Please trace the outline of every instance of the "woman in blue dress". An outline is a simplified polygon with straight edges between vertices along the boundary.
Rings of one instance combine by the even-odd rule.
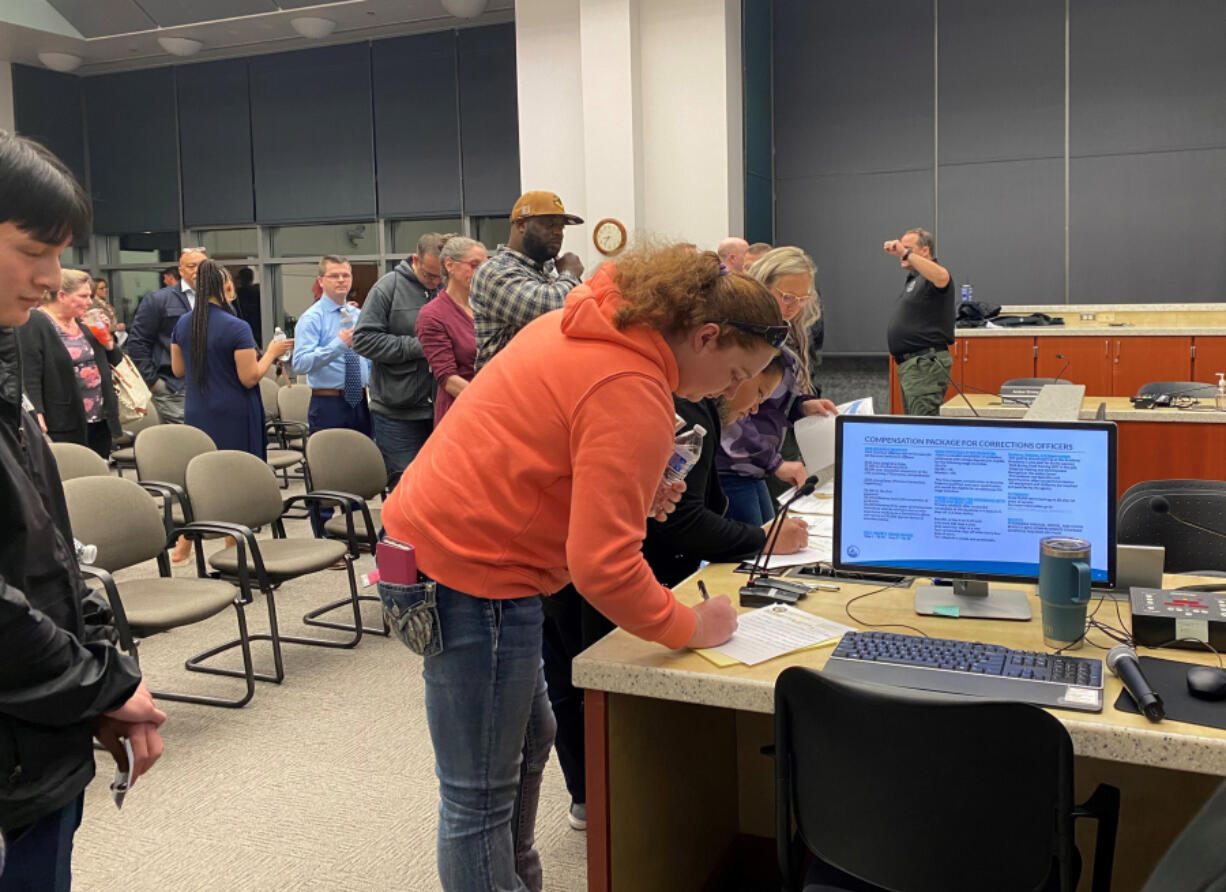
[[[261,357],[257,358],[257,347],[250,325],[236,315],[231,305],[236,295],[228,271],[215,261],[204,260],[197,271],[195,308],[179,320],[172,333],[171,362],[174,373],[186,377],[185,423],[199,428],[209,434],[218,448],[247,451],[263,460],[267,457],[263,409],[257,384],[275,361],[292,350],[293,340],[271,340]]]

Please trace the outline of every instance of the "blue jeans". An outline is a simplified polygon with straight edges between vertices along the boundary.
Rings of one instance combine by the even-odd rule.
[[[84,796],[83,792],[66,806],[40,818],[28,827],[5,833],[6,849],[3,870],[0,874],[0,892],[21,892],[38,889],[42,892],[69,892],[71,885],[71,863],[74,834],[81,821]]]
[[[440,786],[437,860],[441,882],[445,892],[539,892],[542,887],[541,864],[535,845],[534,828],[542,776],[557,728],[546,693],[541,657],[543,616],[540,596],[501,600],[478,598],[439,584],[437,588],[438,618],[442,642],[442,652],[424,658],[425,704]]]
[[[416,456],[432,431],[433,423],[430,418],[417,420],[392,418],[372,411],[374,439],[383,454],[389,477],[388,484],[389,490],[393,489],[404,471]]]
[[[775,507],[764,479],[735,475],[726,475],[720,474],[720,483],[729,501],[725,517],[756,526],[763,526],[775,517]]]

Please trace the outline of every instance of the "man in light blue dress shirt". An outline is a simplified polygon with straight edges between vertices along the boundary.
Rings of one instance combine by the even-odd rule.
[[[359,310],[346,304],[353,278],[351,266],[345,258],[329,254],[320,260],[318,280],[323,292],[319,300],[305,311],[296,324],[292,365],[297,375],[305,375],[307,383],[312,389],[308,418],[310,432],[338,428],[357,430],[370,437],[372,428],[366,389],[369,381],[370,361],[352,350],[353,326]]]

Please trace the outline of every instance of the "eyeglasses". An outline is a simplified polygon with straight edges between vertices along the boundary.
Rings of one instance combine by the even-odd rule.
[[[794,295],[775,288],[772,289],[783,303],[789,306],[798,305],[804,305],[816,297],[816,292],[811,291],[801,295]]]
[[[464,265],[475,271],[484,261],[481,259],[473,259],[471,260],[452,261],[458,265]]]
[[[787,325],[766,325],[744,322],[726,320],[714,324],[731,326],[737,329],[764,339],[771,347],[778,349],[782,347],[786,340],[790,329]]]
[[[185,247],[181,249],[181,256],[190,253],[198,253],[207,254],[207,250],[206,247],[200,246],[195,247]]]
[[[321,278],[333,280],[338,280],[352,279],[352,273],[330,273],[322,276]]]

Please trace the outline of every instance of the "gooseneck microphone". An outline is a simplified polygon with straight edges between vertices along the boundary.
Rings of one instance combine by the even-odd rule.
[[[751,567],[747,585],[752,585],[756,579],[766,578],[769,574],[765,567],[765,562],[773,552],[781,528],[782,522],[794,502],[813,493],[818,483],[818,478],[815,474],[807,478],[784,504],[773,520],[767,530],[763,546],[757,554]]]
[[[1111,648],[1106,657],[1107,668],[1115,675],[1120,678],[1124,686],[1142,713],[1152,722],[1159,722],[1166,716],[1162,699],[1151,687],[1140,666],[1135,650],[1125,643]]]
[[[953,386],[956,391],[962,398],[971,412],[975,417],[979,417],[979,414],[969,399],[966,394],[954,379],[952,375],[952,365],[950,370],[946,370],[942,367],[947,381],[949,385]]]
[[[1054,378],[1058,381],[1063,379],[1063,375],[1071,363],[1071,359],[1066,358],[1063,354],[1057,353],[1053,356],[1058,359],[1064,359],[1065,361],[1064,365]]]

